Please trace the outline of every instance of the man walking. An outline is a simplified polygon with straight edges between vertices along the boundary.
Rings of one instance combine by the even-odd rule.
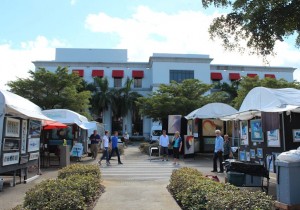
[[[121,162],[120,155],[118,148],[118,131],[116,131],[115,130],[114,135],[112,138],[112,149],[109,157],[109,161],[114,153],[115,152],[116,152],[118,159],[118,164],[124,164]]]
[[[217,163],[217,159],[219,159],[220,168],[220,172],[219,170],[218,173],[223,173],[224,171],[223,164],[223,160],[224,144],[224,140],[222,136],[221,137],[221,132],[220,130],[216,130],[215,132],[216,136],[215,142],[215,146],[213,160],[213,171],[210,172],[217,172]]]
[[[110,165],[109,158],[109,152],[108,154],[109,150],[108,152],[109,146],[109,130],[108,132],[106,129],[105,134],[103,137],[103,145],[104,149],[102,157],[100,158],[99,165],[101,165],[101,161],[105,158],[106,160],[106,164],[109,165]]]
[[[98,150],[98,145],[101,139],[99,134],[97,134],[97,130],[94,130],[93,134],[90,136],[91,146],[92,159],[96,159],[97,158]]]
[[[166,130],[163,130],[163,134],[160,136],[159,141],[159,145],[160,145],[163,157],[162,161],[166,161],[164,160],[168,161],[168,154],[169,138],[167,134],[166,136]]]

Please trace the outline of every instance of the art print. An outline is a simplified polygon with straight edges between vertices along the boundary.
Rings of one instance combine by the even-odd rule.
[[[252,120],[250,121],[251,129],[251,140],[255,142],[255,141],[258,142],[263,142],[263,136],[262,127],[262,123],[261,119],[257,119],[259,120]]]
[[[5,136],[10,137],[19,137],[20,135],[20,120],[18,119],[10,118],[6,118],[6,129]]]
[[[241,145],[249,145],[248,127],[248,121],[241,121],[240,124],[241,141]]]
[[[42,126],[41,121],[34,120],[30,120],[29,123],[29,138],[38,138],[40,137],[41,129]]]
[[[280,142],[279,129],[275,129],[277,130],[267,131],[267,143],[268,147],[280,147]]]
[[[300,142],[300,129],[293,129],[293,141],[296,142]]]
[[[21,153],[24,154],[26,153],[27,146],[26,142],[27,138],[27,120],[23,120],[22,122],[21,137]]]

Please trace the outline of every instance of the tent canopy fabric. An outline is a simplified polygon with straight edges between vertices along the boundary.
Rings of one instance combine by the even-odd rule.
[[[244,100],[238,112],[232,115],[225,116],[220,119],[225,120],[247,120],[251,119],[256,116],[261,116],[260,112],[283,112],[285,111],[300,112],[300,90],[292,88],[288,88],[276,89],[261,87],[256,87],[251,90],[247,95]]]
[[[93,122],[89,122],[87,118],[86,117],[75,112],[67,109],[52,109],[50,110],[43,110],[42,113],[48,117],[62,123],[67,124],[76,124],[83,129],[87,129],[85,130],[91,129],[95,127],[95,123]]]
[[[54,129],[67,128],[68,126],[62,123],[56,121],[44,120],[42,122],[43,130],[49,130]]]
[[[231,115],[236,113],[238,111],[229,105],[222,103],[210,103],[200,108],[195,110],[186,116],[184,117],[187,119],[194,119],[198,118],[203,119],[215,118],[219,118],[226,115]]]
[[[16,116],[26,119],[33,118],[31,119],[46,120],[51,120],[41,112],[41,108],[35,104],[28,100],[20,96],[5,90],[0,90],[0,103],[2,107],[1,109],[0,107],[0,115],[4,113],[6,114],[10,114]]]

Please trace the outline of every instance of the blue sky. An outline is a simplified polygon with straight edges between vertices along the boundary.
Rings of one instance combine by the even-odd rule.
[[[1,58],[0,67],[2,74],[0,80],[0,88],[5,88],[6,81],[14,81],[17,77],[24,78],[28,76],[27,72],[35,69],[31,61],[40,60],[53,60],[55,55],[55,48],[59,47],[78,48],[99,48],[128,49],[128,61],[142,61],[147,62],[152,53],[184,53],[207,54],[214,59],[212,63],[226,64],[265,65],[260,57],[246,55],[241,55],[236,52],[225,52],[217,39],[214,43],[210,40],[207,31],[212,19],[225,11],[211,7],[206,10],[202,8],[201,0],[166,0],[160,1],[144,0],[43,0],[2,0],[0,10],[0,24],[1,28],[0,35],[0,52]],[[300,50],[293,48],[293,40],[276,44],[277,56],[269,58],[271,66],[286,66],[298,68],[294,74],[294,79],[300,80],[299,65]]]

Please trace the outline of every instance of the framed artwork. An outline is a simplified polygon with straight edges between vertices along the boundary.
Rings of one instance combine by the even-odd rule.
[[[195,119],[191,122],[193,122],[193,133],[194,137],[198,137],[198,125],[199,119]]]
[[[36,153],[30,153],[29,160],[34,160],[39,158],[39,152],[34,152]]]
[[[249,145],[248,127],[248,121],[241,121],[240,123],[240,127],[241,141],[241,145]]]
[[[3,145],[3,151],[11,151],[13,150],[18,151],[20,147],[20,139],[10,138],[4,138]]]
[[[27,139],[27,120],[23,120],[22,122],[21,137],[21,154],[25,154],[26,153],[27,145],[26,141]]]
[[[181,127],[181,117],[183,116],[179,115],[169,115],[168,118],[168,133],[173,134],[177,131],[180,131]]]
[[[194,154],[194,136],[192,136],[184,135],[184,141],[185,139],[184,146],[184,154]]]
[[[41,121],[34,120],[30,120],[29,123],[29,128],[28,135],[29,133],[29,138],[39,138],[40,136],[42,126]]]
[[[250,152],[246,152],[246,160],[249,161],[250,161]]]
[[[250,121],[251,129],[251,140],[254,142],[263,142],[263,138],[262,125],[261,119],[256,119],[258,120],[252,120]]]
[[[280,140],[279,129],[275,129],[277,130],[267,131],[267,146],[270,147],[280,147]]]
[[[7,116],[6,121],[6,125],[5,136],[10,137],[20,137],[20,121],[19,119],[9,118]]]
[[[273,155],[267,155],[266,158],[266,162],[267,170],[270,172],[274,172],[274,159]]]
[[[240,151],[239,156],[241,161],[246,161],[246,152],[244,151]]]
[[[18,164],[19,162],[19,152],[15,152],[11,153],[4,153],[3,156],[3,166],[15,164]]]
[[[300,142],[300,129],[293,129],[293,142]]]
[[[40,144],[40,138],[31,138],[29,139],[28,140],[28,152],[37,151],[39,150]]]
[[[256,157],[255,153],[255,149],[250,149],[250,158],[255,159]]]
[[[221,130],[221,133],[224,134],[223,121],[219,120],[208,119],[204,119],[202,122],[203,134],[203,136],[215,136],[215,130],[217,129]]]
[[[193,135],[193,120],[188,120],[187,125],[187,135],[189,136]]]
[[[263,158],[263,149],[261,148],[257,148],[257,157],[259,158]]]

